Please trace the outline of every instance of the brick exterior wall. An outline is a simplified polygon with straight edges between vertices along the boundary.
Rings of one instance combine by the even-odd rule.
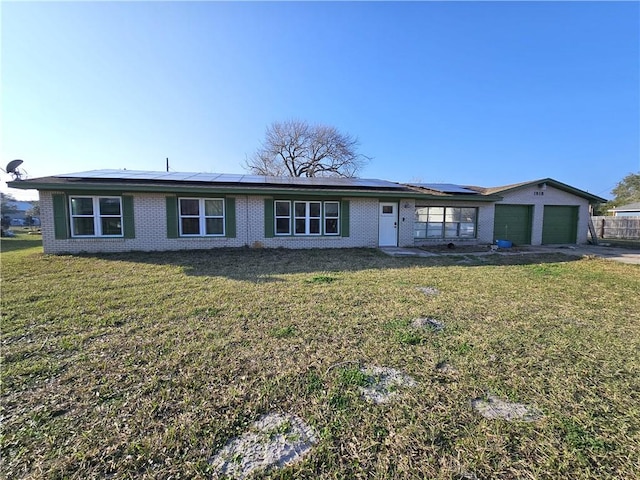
[[[312,248],[336,248],[369,247],[374,248],[378,246],[379,200],[375,198],[344,198],[350,202],[350,237],[334,236],[288,236],[264,238],[264,203],[266,196],[235,196],[236,216],[236,234],[234,238],[214,237],[167,238],[166,194],[138,193],[128,193],[134,197],[135,238],[78,238],[56,239],[54,231],[52,194],[61,192],[40,191],[40,203],[44,252],[52,254],[139,251],[154,251],[219,248],[223,247]],[[398,246],[440,244],[452,241],[458,244],[492,244],[495,204],[458,201],[431,201],[427,202],[406,199],[398,201]],[[413,225],[416,206],[478,207],[476,239],[414,239]],[[579,207],[577,243],[587,243],[589,204],[587,200],[549,186],[544,191],[533,186],[504,194],[500,204],[520,204],[533,206],[532,245],[540,245],[542,241],[542,232],[544,205],[570,205]],[[545,192],[541,196],[534,192]]]
[[[231,247],[304,248],[327,248],[378,247],[378,198],[343,198],[349,201],[349,236],[277,236],[265,239],[264,230],[264,200],[269,197],[260,196],[235,196],[236,216],[236,238],[215,237],[167,238],[166,194],[136,193],[128,193],[134,196],[134,208],[135,238],[77,238],[55,239],[53,218],[54,218],[52,195],[60,192],[40,191],[40,202],[44,251],[51,254],[141,251],[159,251]],[[401,225],[400,233],[406,244],[408,238],[412,238],[412,216],[407,216],[405,221]]]
[[[417,246],[439,245],[451,242],[460,245],[472,245],[491,244],[493,240],[493,233],[494,215],[495,211],[493,203],[485,203],[458,201],[431,201],[427,202],[419,201],[416,204],[417,207],[463,207],[477,208],[477,225],[476,238],[461,238],[451,239],[443,238],[421,239],[413,239],[413,231],[411,232],[412,238],[412,243]],[[412,214],[412,221],[414,217]]]
[[[242,223],[238,221],[236,238],[215,237],[167,238],[166,204],[165,195],[134,193],[134,206],[135,238],[79,238],[55,239],[53,223],[53,213],[52,194],[61,192],[48,192],[42,191],[40,195],[40,203],[42,222],[43,245],[45,253],[85,253],[139,251],[195,249],[205,249],[219,247],[239,247],[244,245],[242,233]],[[242,212],[244,199],[236,198],[236,209]]]
[[[413,225],[415,214],[415,202],[414,198],[409,200],[400,200],[398,208],[399,215],[398,222],[399,227],[398,234],[398,245],[401,247],[414,247],[414,241],[413,237],[414,233]]]
[[[350,201],[350,237],[334,236],[275,236],[271,238],[264,238],[264,199],[270,197],[250,197],[248,203],[248,210],[246,214],[237,209],[238,226],[241,218],[248,218],[243,223],[249,227],[246,244],[250,246],[260,245],[269,248],[278,248],[278,247],[295,249],[308,248],[341,248],[364,247],[376,247],[378,238],[377,222],[378,200],[366,198],[343,198]]]
[[[587,243],[589,217],[590,213],[588,200],[550,186],[545,189],[538,188],[537,185],[502,194],[503,200],[496,204],[512,204],[529,205],[533,206],[532,236],[531,241],[531,245],[542,245],[542,239],[544,205],[550,205],[575,206],[579,207],[578,215],[577,236],[577,243],[582,244]]]
[[[544,190],[534,185],[529,187],[502,194],[503,200],[495,203],[486,203],[451,201],[440,201],[418,202],[416,206],[423,207],[429,206],[454,207],[478,207],[477,228],[477,237],[473,239],[415,239],[414,244],[419,245],[442,244],[450,241],[457,244],[491,244],[493,240],[493,235],[496,204],[508,204],[529,205],[533,207],[533,216],[531,245],[542,245],[542,238],[544,205],[579,206],[577,232],[577,244],[587,243],[588,229],[588,222],[590,213],[588,200],[561,190],[549,186]]]

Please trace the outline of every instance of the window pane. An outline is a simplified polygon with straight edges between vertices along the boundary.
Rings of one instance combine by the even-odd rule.
[[[92,217],[91,218],[83,217],[79,218],[75,217],[77,218],[73,218],[73,227],[74,235],[95,235],[94,225],[94,221]]]
[[[460,209],[458,208],[447,208],[446,211],[446,221],[449,222],[456,222],[460,221]]]
[[[101,220],[102,235],[121,235],[122,233],[121,226],[121,222],[120,218],[108,217],[103,217]]]
[[[442,207],[433,207],[429,208],[429,219],[428,217],[429,222],[444,222],[444,208]]]
[[[304,217],[306,214],[306,204],[302,202],[295,202],[294,208],[295,216],[298,217]]]
[[[290,216],[290,203],[288,202],[280,201],[276,201],[275,204],[276,216],[283,216],[287,217]]]
[[[389,205],[383,205],[382,208],[382,213],[385,214],[393,214],[393,206]]]
[[[224,212],[223,204],[223,200],[219,199],[212,200],[206,199],[205,202],[205,216],[215,216],[222,217]]]
[[[200,234],[199,223],[199,218],[182,218],[181,221],[182,230],[182,234],[186,235],[193,234],[197,235]]]
[[[461,221],[468,222],[475,222],[476,218],[476,209],[474,208],[462,208],[461,211]]]
[[[313,217],[320,217],[321,205],[319,202],[311,202],[309,205],[310,212],[310,216]]]
[[[415,221],[421,222],[425,222],[428,221],[428,213],[429,209],[427,208],[416,208],[415,213]]]
[[[325,219],[325,233],[328,234],[337,234],[338,232],[338,220],[334,218],[332,219]]]
[[[213,235],[213,234],[217,235],[221,235],[224,233],[223,218],[206,218],[206,234]]]
[[[100,215],[120,215],[120,198],[100,198],[99,201]]]
[[[445,237],[449,238],[458,236],[458,223],[446,223],[445,226]]]
[[[438,238],[443,236],[443,230],[442,232],[443,224],[441,223],[428,223],[427,226],[427,237],[430,238]]]
[[[325,205],[325,216],[328,217],[338,217],[338,203],[336,202],[326,202]]]
[[[277,218],[276,221],[276,233],[279,234],[290,234],[290,222],[289,218]]]
[[[416,222],[418,223],[414,223],[414,237],[417,238],[426,238],[426,223],[420,223]]]
[[[198,199],[180,199],[180,214],[183,215],[195,215],[193,216],[199,215],[199,203]]]
[[[475,237],[475,223],[461,223],[460,226],[460,237],[471,237],[471,238]]]
[[[320,232],[320,219],[311,219],[310,222],[310,234],[319,234]]]
[[[298,234],[306,234],[305,219],[296,219],[295,222],[295,233]]]
[[[71,198],[71,211],[72,215],[93,215],[93,198]]]

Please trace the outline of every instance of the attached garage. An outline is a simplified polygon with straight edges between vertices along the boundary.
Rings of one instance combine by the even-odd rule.
[[[477,190],[485,194],[500,195],[503,199],[495,204],[493,229],[494,239],[505,239],[517,244],[539,245],[544,244],[582,244],[587,243],[590,209],[591,204],[600,203],[607,200],[549,178],[540,180],[505,186]]]
[[[579,206],[553,205],[544,205],[542,237],[542,244],[574,244],[577,240],[577,234]]]
[[[532,205],[502,204],[495,204],[494,230],[493,241],[500,239],[510,241],[516,245],[527,245],[531,244],[533,209]]]

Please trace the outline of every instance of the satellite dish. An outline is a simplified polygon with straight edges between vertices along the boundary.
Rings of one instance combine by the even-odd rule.
[[[13,174],[14,180],[21,180],[22,178],[23,172],[20,171],[18,167],[24,162],[20,159],[16,159],[9,162],[6,167],[5,172],[9,174]]]

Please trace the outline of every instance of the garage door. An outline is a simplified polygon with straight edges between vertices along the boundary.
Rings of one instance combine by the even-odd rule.
[[[532,206],[528,205],[515,205],[499,204],[495,206],[494,229],[494,241],[498,239],[508,240],[517,245],[531,244]]]
[[[544,207],[542,244],[575,244],[577,239],[578,206],[557,206],[547,205]]]

